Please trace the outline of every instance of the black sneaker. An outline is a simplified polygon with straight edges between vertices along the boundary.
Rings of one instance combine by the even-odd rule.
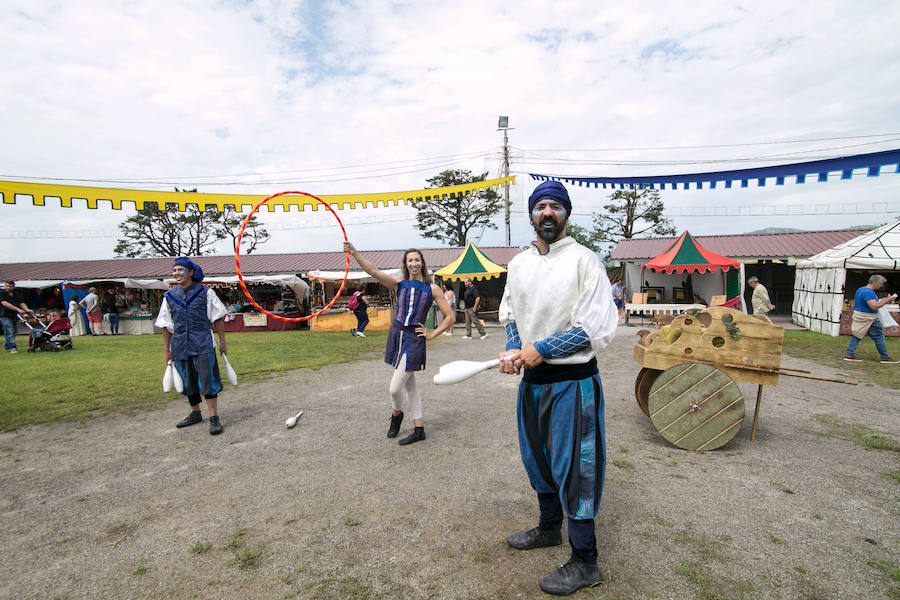
[[[548,530],[537,527],[532,529],[519,532],[509,536],[506,542],[512,547],[519,550],[528,550],[542,547],[555,546],[561,545],[561,529]]]
[[[853,362],[860,362],[863,360],[861,359],[853,357],[855,356],[846,355],[843,358],[844,361]]]
[[[190,426],[202,422],[203,420],[202,416],[200,411],[192,411],[187,417],[175,425],[177,428],[181,428]]]
[[[356,336],[356,328],[351,328],[350,331],[351,336]]]
[[[883,358],[879,361],[883,364],[895,364],[900,363],[900,359],[894,359],[890,357],[886,358]]]
[[[406,445],[411,444],[415,442],[425,440],[426,436],[423,427],[415,427],[413,432],[408,436],[402,439],[398,443],[401,445]]]
[[[603,582],[601,573],[597,565],[583,562],[576,559],[570,559],[567,563],[539,582],[540,589],[549,594],[560,595],[568,595],[582,588],[593,587]]]
[[[391,417],[389,429],[387,433],[387,438],[393,438],[397,436],[404,416],[402,411],[397,415],[392,415]]]
[[[224,428],[221,424],[218,416],[210,416],[209,421],[209,430],[211,435],[216,435],[221,434]]]

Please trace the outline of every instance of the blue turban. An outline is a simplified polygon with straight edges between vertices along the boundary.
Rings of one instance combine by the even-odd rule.
[[[528,209],[530,213],[538,202],[545,199],[550,199],[562,205],[566,210],[567,218],[571,213],[571,202],[566,188],[560,183],[556,181],[545,181],[535,188],[528,201]]]
[[[179,257],[175,259],[173,266],[181,266],[188,270],[193,270],[192,281],[197,282],[202,282],[204,275],[201,267],[186,257]]]

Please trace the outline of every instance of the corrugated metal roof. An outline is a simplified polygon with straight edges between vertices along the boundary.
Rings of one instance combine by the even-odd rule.
[[[61,261],[0,264],[0,280],[64,280],[68,279],[101,281],[105,278],[161,278],[170,276],[173,259],[169,257],[156,258],[122,258],[88,261]],[[311,270],[343,270],[346,256],[341,252],[318,252],[314,253],[271,254],[254,254],[242,256],[240,260],[242,274],[249,275],[285,273],[304,274]],[[235,264],[233,255],[221,256],[203,256],[191,259],[203,268],[205,275],[235,275]],[[429,269],[433,271],[450,263],[463,251],[464,247],[445,247],[441,248],[421,249]],[[404,249],[390,250],[361,251],[365,257],[381,269],[400,268]],[[485,247],[480,249],[495,263],[506,266],[514,256],[521,251],[519,247]],[[357,269],[355,262],[351,257],[351,269]]]
[[[712,251],[737,260],[801,258],[806,258],[845,242],[867,232],[869,230],[851,229],[840,230],[706,236],[694,236],[698,243]],[[616,261],[648,260],[662,252],[675,241],[677,237],[663,238],[633,238],[620,240],[611,255],[609,260]]]

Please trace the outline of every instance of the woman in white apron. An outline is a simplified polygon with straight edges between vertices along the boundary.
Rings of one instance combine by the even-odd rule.
[[[85,329],[82,316],[76,298],[73,296],[70,300],[68,307],[68,311],[67,316],[70,322],[71,327],[70,332],[70,336],[72,337],[85,335]]]

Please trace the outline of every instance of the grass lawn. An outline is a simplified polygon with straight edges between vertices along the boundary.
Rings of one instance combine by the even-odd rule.
[[[75,350],[56,353],[26,353],[27,337],[18,336],[19,354],[0,356],[4,393],[0,402],[0,431],[11,431],[30,424],[77,420],[115,410],[127,411],[161,407],[181,396],[174,393],[163,394],[161,384],[164,368],[161,335],[79,337],[74,340]],[[386,332],[370,331],[365,339],[352,337],[346,332],[285,331],[284,332],[227,333],[230,360],[241,382],[258,380],[289,370],[300,368],[317,368],[330,364],[380,356],[384,347]],[[856,354],[864,362],[852,363],[841,361],[849,339],[845,336],[837,338],[804,331],[785,331],[784,354],[813,360],[839,369],[849,377],[872,382],[885,387],[900,389],[900,365],[881,365],[872,340],[863,340]],[[892,356],[900,356],[900,338],[887,338],[888,349]]]
[[[160,407],[181,396],[174,393],[163,393],[161,382],[165,367],[161,335],[124,335],[101,337],[86,336],[74,338],[74,350],[56,353],[46,352],[27,353],[27,336],[17,336],[19,354],[2,353],[0,362],[4,391],[0,405],[0,431],[10,431],[29,424],[76,420],[114,410],[133,410]],[[371,358],[383,352],[386,336],[385,331],[370,331],[365,339],[350,336],[348,332],[283,331],[283,332],[226,333],[229,360],[237,373],[239,383],[262,379],[284,371],[300,368],[317,368],[329,364],[352,361],[364,355]]]
[[[840,370],[851,378],[868,381],[887,388],[900,389],[900,364],[881,364],[879,355],[871,338],[864,338],[860,343],[855,354],[863,362],[848,362],[842,360],[849,342],[849,336],[833,337],[807,331],[785,330],[783,353],[794,357],[809,359]],[[894,358],[900,358],[900,338],[886,338],[888,352]]]

